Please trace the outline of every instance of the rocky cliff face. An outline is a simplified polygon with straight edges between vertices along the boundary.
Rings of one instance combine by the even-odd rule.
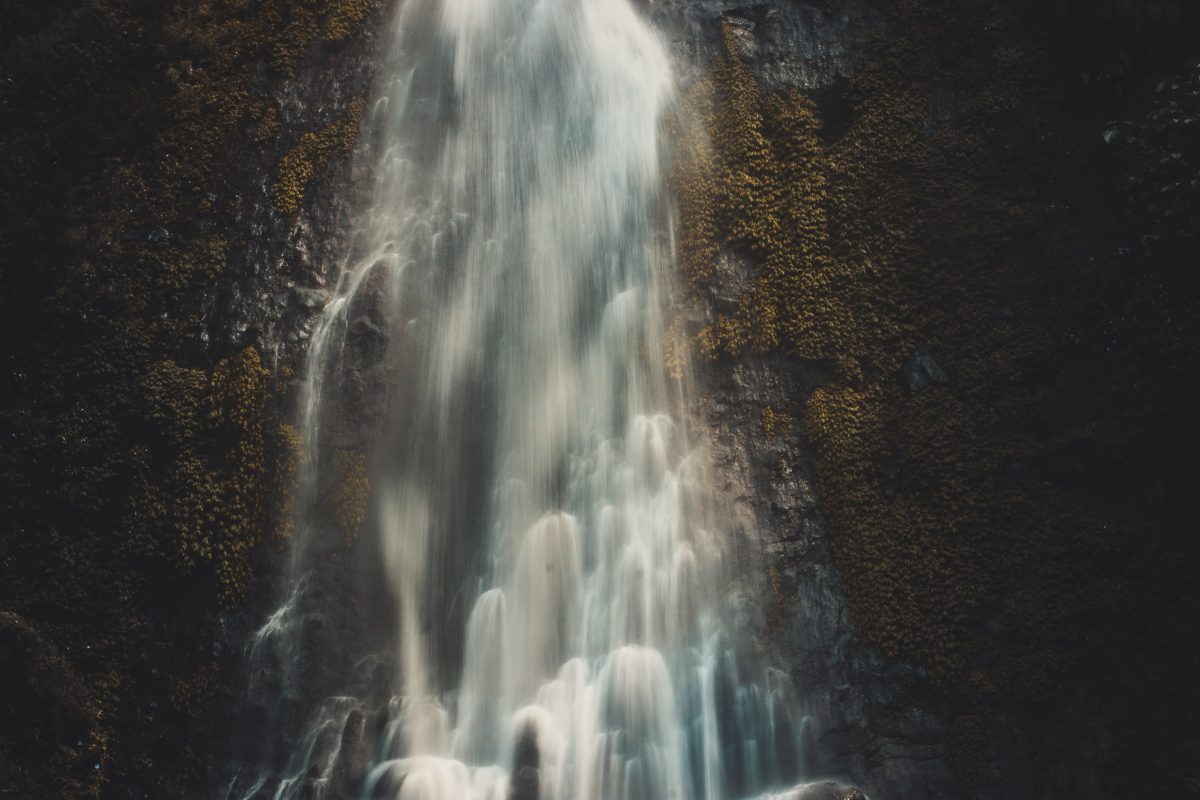
[[[960,797],[945,751],[947,702],[923,669],[883,656],[856,632],[835,563],[814,472],[817,450],[801,429],[797,413],[814,390],[834,380],[833,364],[777,353],[715,358],[693,354],[696,404],[692,412],[694,429],[706,432],[718,491],[733,513],[744,584],[754,618],[749,620],[763,649],[789,669],[806,715],[803,774],[835,779],[860,788],[870,797]],[[750,67],[763,92],[818,93],[848,79],[867,58],[869,38],[884,29],[884,16],[867,4],[849,3],[836,10],[788,3],[726,2],[656,6],[656,12],[680,60],[684,94],[726,51]],[[717,251],[714,267],[699,286],[682,283],[676,317],[692,335],[740,303],[752,290],[761,266],[756,256],[733,247]]]
[[[1180,3],[988,4],[982,2],[663,0],[642,5],[671,40],[681,82],[678,118],[671,120],[681,246],[671,334],[693,365],[692,427],[708,436],[715,480],[730,511],[746,586],[749,629],[792,675],[808,710],[804,771],[862,787],[871,797],[1023,797],[1195,791],[1195,626],[1200,614],[1189,531],[1194,448],[1195,274],[1197,72],[1185,58],[1197,18]],[[220,2],[188,8],[128,0],[15,4],[3,39],[3,269],[12,300],[4,321],[5,372],[0,667],[17,700],[0,703],[0,777],[25,796],[205,796],[235,759],[256,759],[267,712],[244,701],[248,635],[276,603],[295,471],[295,377],[367,183],[356,160],[387,2]],[[323,698],[354,666],[328,662],[303,691]],[[346,381],[368,383],[374,337],[364,308],[357,369]],[[368,421],[336,433],[349,480]],[[351,624],[370,600],[355,595],[339,620],[311,620],[310,641],[319,650],[323,626]],[[343,575],[362,569],[350,548],[329,553]],[[370,692],[378,671],[353,676]]]
[[[854,633],[812,473],[816,452],[802,434],[794,411],[814,389],[830,381],[830,365],[776,354],[715,361],[694,357],[697,406],[691,410],[696,430],[708,433],[715,480],[734,510],[750,627],[765,651],[790,668],[809,718],[805,739],[805,775],[843,779],[875,796],[954,796],[954,781],[945,759],[946,702],[921,669],[883,658]],[[852,4],[835,12],[804,5],[760,3],[664,4],[647,8],[672,42],[684,93],[725,50],[725,32],[732,32],[737,57],[752,67],[765,92],[819,91],[846,79],[866,57],[868,36],[884,27],[882,15],[865,4]],[[257,266],[257,284],[237,288],[232,312],[222,322],[226,337],[254,331],[264,352],[279,353],[280,363],[298,363],[314,313],[329,295],[325,287],[346,243],[342,230],[355,206],[353,173],[330,174],[288,219],[261,205],[253,225],[274,227],[247,252],[248,263],[279,265],[291,284],[282,292],[277,279]],[[698,293],[683,293],[678,311],[693,331],[736,302],[754,282],[756,263],[733,252],[724,252],[707,285]],[[326,107],[332,98],[361,96],[369,84],[369,51],[334,69],[308,72],[280,91],[296,108]],[[359,388],[369,385],[371,337],[350,337],[349,348],[364,351],[345,380]],[[231,653],[248,634],[252,614],[242,613],[226,623],[224,637]],[[310,681],[307,702],[314,707],[327,693],[347,688],[329,675]],[[238,736],[222,758],[254,761],[239,749],[259,736]],[[346,415],[366,431],[370,412]],[[225,696],[226,704],[247,703],[247,696]],[[346,430],[343,444],[353,447],[355,434]],[[247,730],[244,709],[234,726]],[[764,607],[769,614],[765,625],[756,617]]]
[[[1027,8],[882,1],[876,4],[719,3],[656,7],[685,61],[681,121],[675,124],[681,272],[675,332],[699,356],[697,428],[715,431],[716,468],[742,526],[749,575],[771,576],[759,592],[775,610],[764,629],[814,705],[810,771],[847,777],[876,796],[1044,796],[1078,790],[1103,795],[1139,785],[1146,761],[1160,762],[1163,787],[1195,785],[1172,752],[1192,747],[1185,716],[1168,712],[1174,689],[1152,700],[1142,677],[1108,653],[1153,645],[1133,621],[1157,614],[1130,594],[1166,575],[1190,609],[1197,597],[1177,572],[1184,510],[1163,477],[1156,510],[1116,486],[1144,481],[1087,443],[1098,433],[1119,461],[1139,462],[1147,447],[1165,454],[1154,475],[1173,474],[1191,461],[1138,406],[1159,404],[1176,370],[1192,361],[1192,334],[1171,326],[1162,287],[1189,283],[1171,264],[1191,245],[1153,232],[1166,209],[1152,202],[1130,215],[1126,187],[1142,185],[1136,152],[1189,124],[1186,50],[1146,53],[1136,42],[1177,40],[1150,20],[1192,26],[1191,14],[1173,6],[1148,17],[1127,4],[1052,9],[1046,26]],[[1179,178],[1189,157],[1182,147],[1156,162],[1175,176],[1159,186],[1173,217],[1192,214]],[[1180,681],[1194,655],[1138,661],[1170,682]],[[1131,394],[1101,384],[1112,358],[1139,375]],[[1125,123],[1101,122],[1125,114],[1158,120],[1118,149]],[[1146,731],[1162,720],[1171,731],[1149,749],[1115,723]],[[1093,62],[1104,48],[1123,48],[1117,78]],[[1182,644],[1192,623],[1174,614],[1159,630]],[[1148,703],[1139,712],[1110,694],[1117,688]]]
[[[99,0],[79,3],[15,3],[5,27],[0,110],[3,114],[2,260],[11,311],[3,320],[4,401],[0,407],[6,445],[0,469],[4,560],[0,582],[6,644],[0,657],[7,694],[41,696],[50,685],[46,723],[24,718],[31,705],[5,703],[0,775],[8,790],[28,797],[200,795],[226,686],[242,682],[244,633],[268,602],[278,536],[285,536],[290,473],[288,381],[313,295],[340,247],[341,226],[354,185],[344,165],[355,147],[383,6],[360,1],[169,4]],[[304,207],[317,191],[339,199]]]

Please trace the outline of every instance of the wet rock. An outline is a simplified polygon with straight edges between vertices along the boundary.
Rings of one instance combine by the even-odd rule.
[[[385,356],[389,339],[388,330],[391,302],[389,272],[383,264],[377,264],[372,268],[350,300],[346,313],[346,345],[350,362],[356,369],[368,369],[379,363]]]
[[[372,319],[364,316],[352,320],[347,330],[346,344],[354,363],[363,366],[370,366],[376,364],[384,357],[387,343],[387,335],[385,329]]]
[[[368,797],[372,800],[394,800],[400,797],[408,773],[402,770],[389,768],[387,764],[377,770],[378,774],[372,776],[368,790]]]
[[[931,136],[958,117],[964,99],[962,92],[944,88],[934,89],[929,98],[928,107],[922,129],[925,136]]]
[[[736,312],[743,299],[752,289],[757,276],[757,270],[751,259],[744,254],[735,252],[723,247],[718,256],[714,271],[705,288],[714,310],[723,313],[732,314]]]
[[[923,673],[887,661],[856,636],[815,487],[815,453],[798,423],[808,394],[836,378],[829,366],[782,357],[743,356],[692,364],[698,380],[693,429],[706,432],[713,481],[742,577],[738,579],[739,628],[758,637],[760,647],[791,675],[803,721],[799,731],[801,775],[846,775],[859,789],[819,783],[795,789],[787,798],[847,798],[856,796],[954,798],[960,796],[942,750],[946,710]],[[775,415],[793,421],[790,434],[766,438],[762,408],[771,407]],[[751,269],[749,262],[730,260],[725,269]],[[740,275],[723,275],[727,285],[737,285]],[[939,366],[930,369],[945,378]]]
[[[512,776],[510,783],[509,800],[536,800],[539,796],[539,774],[540,754],[538,749],[536,728],[528,725],[522,732],[515,749]]]
[[[317,289],[297,287],[291,287],[289,291],[289,300],[295,306],[310,311],[316,311],[322,309],[328,301],[330,296],[328,291],[321,289]]]
[[[882,18],[873,6],[862,0],[847,0],[835,11],[827,11],[812,4],[764,0],[660,0],[648,9],[656,22],[667,34],[673,53],[682,56],[681,77],[684,83],[690,82],[716,54],[721,46],[720,29],[722,22],[728,24],[734,37],[737,56],[752,65],[762,81],[771,89],[814,88],[827,86],[854,73],[867,53],[866,42],[870,35],[882,27]]]
[[[0,699],[0,760],[8,752],[22,752],[28,759],[33,753],[43,754],[57,751],[60,742],[87,742],[93,717],[92,702],[83,682],[70,664],[41,633],[21,617],[9,612],[0,612]]]
[[[948,376],[927,350],[919,346],[915,351],[905,362],[901,369],[900,376],[902,383],[909,392],[916,393],[927,390],[935,384],[948,383]]]
[[[343,727],[339,748],[331,770],[330,785],[334,797],[340,800],[350,800],[357,797],[369,766],[370,760],[365,734],[365,716],[361,710],[355,709],[349,713]]]
[[[297,800],[318,800],[321,796],[321,782],[320,769],[316,764],[312,764],[305,773],[297,796]]]
[[[866,795],[859,789],[842,785],[831,781],[825,781],[806,784],[794,787],[781,793],[769,795],[761,800],[866,800]]]
[[[374,743],[378,743],[384,741],[387,733],[387,727],[390,720],[389,708],[386,703],[377,708],[372,714],[366,724],[370,739]]]

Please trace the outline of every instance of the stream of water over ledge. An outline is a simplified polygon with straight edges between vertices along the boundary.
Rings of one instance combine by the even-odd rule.
[[[295,599],[323,564],[322,488],[342,457],[328,442],[349,408],[360,408],[372,432],[363,470],[371,488],[365,527],[394,612],[384,664],[388,700],[340,694],[317,704],[280,767],[236,780],[231,797],[547,798],[647,800],[747,798],[796,783],[801,728],[787,675],[767,668],[729,624],[730,552],[706,477],[704,453],[683,425],[686,387],[663,369],[664,291],[672,263],[669,195],[664,184],[662,116],[674,89],[664,45],[628,0],[406,0],[395,19],[390,57],[368,120],[375,159],[373,200],[356,220],[353,246],[310,344],[300,426],[306,446],[292,555],[292,594],[257,635],[250,657],[301,658],[293,645]],[[373,342],[370,381],[348,381],[345,360],[361,357],[363,336]]]

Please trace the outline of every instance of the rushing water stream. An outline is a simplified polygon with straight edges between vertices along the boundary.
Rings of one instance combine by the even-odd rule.
[[[436,800],[533,797],[590,800],[752,797],[795,780],[798,733],[787,678],[745,653],[745,636],[725,628],[731,559],[705,475],[703,453],[683,427],[686,390],[663,369],[663,287],[671,266],[670,205],[663,178],[662,117],[673,91],[670,63],[661,41],[628,0],[406,0],[397,15],[390,58],[370,123],[376,162],[374,200],[357,221],[352,254],[311,341],[301,425],[308,449],[293,557],[295,586],[321,561],[306,555],[330,531],[315,520],[316,488],[334,460],[322,443],[340,408],[329,396],[355,390],[338,383],[357,304],[375,303],[369,323],[383,342],[381,408],[369,458],[371,503],[367,521],[396,608],[392,664],[394,694],[360,764],[363,796]],[[364,747],[365,700],[333,697],[315,711],[287,775],[254,781],[245,796],[343,796],[351,746]],[[286,603],[260,632],[256,648],[288,634]]]

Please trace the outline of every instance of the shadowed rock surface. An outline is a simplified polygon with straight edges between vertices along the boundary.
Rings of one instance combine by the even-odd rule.
[[[807,701],[802,774],[844,780],[875,798],[1187,795],[1197,789],[1195,551],[1190,545],[1195,447],[1197,140],[1196,14],[1181,3],[1099,3],[783,2],[661,0],[639,6],[666,34],[684,93],[715,70],[726,94],[762,116],[726,131],[761,130],[778,164],[748,171],[820,196],[790,206],[811,229],[804,263],[866,264],[814,290],[795,277],[771,284],[767,254],[795,248],[728,234],[741,217],[722,211],[710,275],[680,277],[673,303],[691,358],[697,397],[689,428],[706,432],[721,501],[736,520],[745,628],[788,674]],[[377,425],[379,388],[412,366],[385,359],[376,292],[349,314],[338,428],[327,432],[344,465],[324,487],[329,568],[279,620],[302,652],[247,652],[246,641],[275,606],[290,513],[298,375],[365,186],[371,136],[352,141],[376,72],[385,3],[284,2],[202,4],[205,8],[101,1],[12,4],[2,33],[0,245],[9,308],[4,319],[1,496],[0,616],[0,782],[25,796],[221,796],[234,764],[265,761],[284,771],[316,706],[332,733],[313,746],[334,760],[332,784],[302,763],[305,791],[354,797],[385,728],[392,666],[372,655],[390,621],[371,553],[353,539],[356,462]],[[700,335],[722,316],[758,322],[755,287],[792,287],[835,339],[704,349]],[[818,784],[783,797],[854,797],[840,785]],[[742,141],[713,139],[728,163],[744,168]],[[285,683],[292,687],[276,707],[260,700]],[[319,706],[342,692],[368,702]],[[291,731],[267,746],[267,728]]]

